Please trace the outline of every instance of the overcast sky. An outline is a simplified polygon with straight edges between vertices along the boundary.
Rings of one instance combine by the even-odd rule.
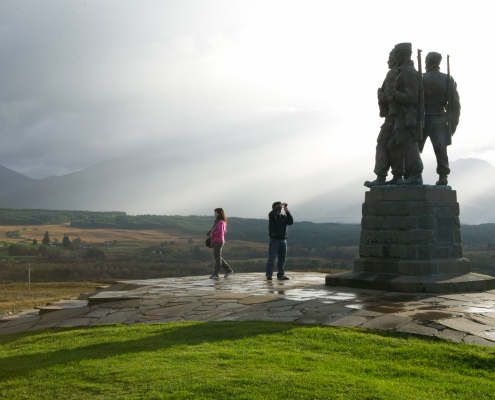
[[[256,176],[263,177],[279,167],[286,175],[313,176],[332,171],[334,176],[373,179],[374,148],[381,123],[375,93],[386,75],[388,54],[395,44],[406,41],[423,50],[424,58],[430,50],[451,55],[451,72],[458,84],[462,107],[460,124],[449,150],[451,160],[476,156],[495,165],[495,136],[492,131],[495,80],[489,72],[495,60],[492,49],[495,30],[491,1],[269,1],[132,1],[118,0],[22,1],[0,0],[0,164],[34,178],[66,174],[108,159],[139,155],[154,159],[175,156],[212,160],[212,170],[228,174],[230,160],[259,160]],[[423,157],[426,162],[434,157],[429,143]]]

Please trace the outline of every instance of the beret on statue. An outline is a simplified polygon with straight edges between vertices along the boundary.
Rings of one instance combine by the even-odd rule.
[[[404,50],[412,52],[412,44],[410,43],[400,43],[396,45],[395,44],[394,50],[396,51],[400,50]]]

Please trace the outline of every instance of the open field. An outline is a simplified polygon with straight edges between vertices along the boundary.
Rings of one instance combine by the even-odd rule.
[[[46,303],[55,301],[70,297],[76,297],[80,294],[90,292],[96,289],[100,284],[93,282],[64,282],[60,283],[31,283],[31,292],[28,291],[28,283],[0,285],[0,314],[13,311],[13,306],[18,311],[22,309],[29,309],[39,305],[46,305]]]
[[[6,247],[12,244],[18,243],[30,245],[35,237],[40,245],[46,230],[48,231],[53,244],[55,237],[60,243],[66,233],[70,239],[80,238],[85,243],[102,247],[109,255],[122,254],[138,254],[151,245],[156,246],[165,241],[167,242],[174,241],[177,249],[188,250],[193,246],[198,245],[201,249],[205,249],[204,242],[208,236],[187,234],[173,229],[157,230],[93,229],[71,228],[68,223],[59,225],[29,226],[20,227],[12,226],[0,226],[0,237],[5,239],[0,241],[0,245]],[[232,250],[241,252],[247,248],[257,251],[268,252],[268,243],[249,242],[240,240],[230,240],[225,243],[224,252],[228,252]],[[9,256],[5,253],[1,258],[29,259],[33,256]],[[7,237],[8,231],[18,231],[21,237],[17,238]],[[111,241],[112,245],[104,246],[104,241]]]
[[[71,240],[78,237],[83,241],[89,243],[99,243],[103,244],[105,241],[130,242],[141,241],[157,243],[164,241],[174,240],[180,242],[186,242],[190,237],[204,240],[206,236],[194,235],[185,235],[181,232],[173,229],[165,230],[135,230],[113,229],[88,229],[74,228],[67,224],[53,225],[11,226],[0,226],[0,237],[6,238],[7,232],[19,230],[22,238],[9,238],[9,241],[15,242],[32,241],[35,237],[40,244],[46,231],[49,232],[51,240],[55,238],[62,242],[64,234],[68,234]]]
[[[142,398],[165,399],[356,399],[493,399],[495,384],[493,373],[495,366],[494,352],[491,348],[433,340],[418,339],[408,335],[388,332],[256,321],[242,322],[229,322],[196,323],[198,322],[142,325],[102,325],[83,329],[69,328],[35,331],[0,337],[0,392],[4,398],[27,399],[107,399],[114,398],[133,399]]]
[[[0,238],[5,238],[4,243],[31,243],[35,237],[40,245],[46,230],[48,231],[52,242],[56,237],[60,243],[63,238],[64,234],[68,234],[71,240],[78,238],[87,243],[94,244],[102,244],[106,241],[117,241],[117,243],[106,248],[109,251],[114,251],[113,248],[129,249],[133,247],[143,248],[151,244],[158,244],[164,241],[175,241],[179,247],[190,247],[189,239],[193,239],[194,245],[199,245],[203,247],[207,236],[186,234],[175,229],[151,230],[100,229],[88,229],[74,228],[67,224],[56,225],[11,226],[0,226]],[[231,240],[226,243],[226,250],[232,247],[247,246],[257,249],[268,249],[268,243],[260,243],[237,240]],[[7,232],[19,230],[21,238],[7,238]]]

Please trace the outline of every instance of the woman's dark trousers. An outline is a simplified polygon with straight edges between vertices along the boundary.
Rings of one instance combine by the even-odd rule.
[[[217,275],[219,274],[221,268],[223,268],[226,273],[234,272],[231,268],[227,263],[222,257],[222,248],[224,244],[224,242],[215,242],[214,240],[213,244],[214,256],[216,264],[214,270],[214,274]]]

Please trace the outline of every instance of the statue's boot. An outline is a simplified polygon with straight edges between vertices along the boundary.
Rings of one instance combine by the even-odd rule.
[[[402,179],[402,175],[394,175],[392,179],[386,182],[387,185],[397,185],[398,181]]]
[[[377,179],[373,181],[366,181],[363,185],[369,188],[376,186],[381,186],[386,185],[386,176],[377,176]]]
[[[448,182],[447,175],[440,175],[439,177],[439,181],[436,182],[436,185],[448,185]]]
[[[399,185],[423,185],[423,181],[422,176],[421,174],[412,174],[406,179],[401,179],[396,183]]]

